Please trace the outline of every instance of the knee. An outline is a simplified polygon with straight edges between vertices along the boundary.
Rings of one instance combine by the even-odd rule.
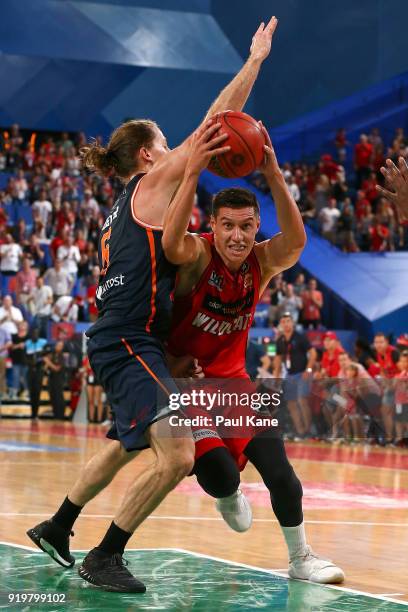
[[[166,472],[167,471],[172,479],[179,481],[186,476],[191,473],[194,467],[194,457],[195,451],[194,442],[191,440],[184,440],[179,444],[165,457]]]
[[[207,452],[196,461],[194,472],[201,487],[206,493],[215,498],[220,498],[227,497],[236,492],[240,484],[240,474],[236,463],[226,448],[217,447]]]
[[[302,497],[303,493],[302,486],[291,465],[288,462],[287,464],[274,466],[264,480],[265,484],[271,493],[279,491],[281,493],[285,492],[292,497]]]

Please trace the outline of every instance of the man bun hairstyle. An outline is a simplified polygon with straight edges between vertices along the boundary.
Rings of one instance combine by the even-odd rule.
[[[249,190],[242,188],[231,188],[227,189],[223,189],[214,196],[212,203],[212,215],[216,217],[221,207],[226,207],[236,209],[251,207],[253,208],[257,217],[260,217],[260,210],[258,201],[254,193]]]
[[[88,145],[81,148],[80,153],[84,166],[105,176],[115,173],[120,178],[125,179],[134,174],[137,169],[137,154],[141,148],[151,146],[155,137],[158,126],[154,121],[147,119],[131,120],[124,123],[114,130],[106,147],[99,144],[95,141]]]

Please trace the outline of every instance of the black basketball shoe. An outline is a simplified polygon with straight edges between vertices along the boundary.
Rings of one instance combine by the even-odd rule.
[[[145,585],[133,576],[126,567],[127,561],[123,559],[121,553],[110,554],[94,548],[87,554],[78,570],[79,575],[86,581],[107,591],[127,593],[144,593],[146,589]]]
[[[66,568],[72,567],[75,562],[75,558],[70,554],[69,545],[69,539],[70,535],[74,535],[72,531],[68,531],[60,526],[52,520],[47,520],[42,522],[26,532],[30,539],[43,551],[50,555],[57,563]]]

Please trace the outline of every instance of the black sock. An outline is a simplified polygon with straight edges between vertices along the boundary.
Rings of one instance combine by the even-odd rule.
[[[65,529],[70,531],[72,528],[77,518],[82,510],[82,507],[77,505],[73,503],[66,497],[62,504],[56,513],[52,518],[52,520]]]
[[[113,554],[118,553],[123,554],[126,545],[132,534],[121,529],[112,521],[110,526],[103,539],[97,547],[97,549],[106,553]]]

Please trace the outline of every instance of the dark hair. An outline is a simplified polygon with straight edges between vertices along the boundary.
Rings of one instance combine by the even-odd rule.
[[[388,342],[389,340],[387,336],[384,332],[383,332],[380,331],[376,333],[375,334],[374,338],[379,337],[384,337]]]
[[[114,171],[118,177],[125,179],[135,172],[137,166],[136,155],[140,148],[151,146],[155,136],[155,131],[158,127],[154,121],[146,119],[139,120],[130,120],[124,123],[114,130],[106,147],[102,146],[95,141],[93,143],[81,148],[80,152],[83,163],[87,168],[94,170],[105,176]]]
[[[259,217],[260,213],[259,204],[254,194],[249,190],[242,188],[231,188],[227,189],[223,189],[214,196],[212,204],[212,215],[216,217],[220,208],[225,207],[237,209],[248,207],[254,208],[255,214]]]

